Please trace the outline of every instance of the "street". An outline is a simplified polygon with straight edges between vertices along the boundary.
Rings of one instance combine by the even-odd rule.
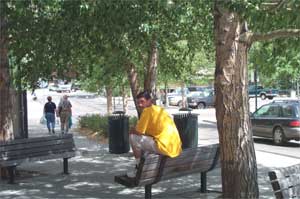
[[[34,136],[30,134],[30,127],[39,123],[39,119],[41,118],[44,104],[48,95],[52,96],[54,102],[58,105],[60,98],[65,94],[69,95],[69,99],[74,107],[72,108],[73,114],[73,119],[75,126],[79,116],[89,114],[101,114],[103,115],[107,113],[106,102],[106,98],[93,94],[82,91],[80,91],[69,93],[63,93],[51,92],[46,89],[38,89],[36,92],[37,100],[33,100],[28,92],[28,108],[29,136]],[[268,154],[277,156],[281,160],[279,166],[287,166],[295,163],[296,162],[300,162],[300,141],[292,141],[282,146],[275,146],[271,140],[260,138],[254,138],[255,148],[258,162],[262,162],[268,166],[272,166],[275,162],[277,167],[279,163],[275,160],[267,160],[265,155]],[[215,108],[208,108],[206,109],[194,109],[191,113],[198,114],[199,138],[198,145],[216,143],[218,142],[218,133],[216,127]],[[117,98],[113,106],[115,111],[122,110],[122,102],[120,98]],[[137,115],[132,100],[129,102],[128,115]],[[170,114],[179,113],[177,106],[171,106],[166,109]],[[255,112],[255,98],[250,98],[250,111]],[[271,102],[273,100],[265,100],[257,99],[258,107],[264,104]],[[263,159],[260,161],[260,154],[264,154]],[[42,130],[47,133],[46,127]]]

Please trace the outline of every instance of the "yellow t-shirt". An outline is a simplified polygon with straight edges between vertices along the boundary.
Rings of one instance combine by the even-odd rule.
[[[157,144],[158,149],[164,154],[170,157],[175,157],[180,154],[182,150],[181,145],[182,145],[178,131],[174,122],[167,112],[161,107],[156,105],[152,105],[144,109],[138,122],[136,126],[136,130],[141,133],[154,138],[154,139]]]

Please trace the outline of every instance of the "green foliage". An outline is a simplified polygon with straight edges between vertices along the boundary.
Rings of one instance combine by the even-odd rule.
[[[295,28],[299,28],[300,17],[298,13],[300,6],[300,1],[298,0],[279,1],[259,0],[235,0],[229,1],[217,0],[218,3],[228,8],[238,14],[242,19],[247,21],[251,31],[256,32],[265,32],[270,31],[276,29]]]
[[[159,49],[159,59],[164,63],[168,63],[163,65],[159,64],[159,72],[165,76],[174,76],[174,79],[189,79],[193,60],[194,56],[200,51],[209,56],[213,50],[212,39],[208,39],[206,35],[212,38],[212,4],[199,1],[172,1],[166,0],[158,1],[136,0],[130,1],[122,0],[117,2],[104,0],[94,1],[77,0],[69,1],[56,0],[48,1],[41,0],[31,1],[27,0],[21,1],[7,1],[10,22],[9,33],[12,37],[9,48],[11,64],[14,72],[14,79],[22,81],[23,86],[34,87],[35,83],[39,78],[50,79],[52,72],[56,71],[59,78],[64,78],[69,71],[78,71],[81,79],[86,80],[85,85],[91,90],[99,90],[105,85],[118,86],[126,84],[126,65],[131,62],[135,64],[141,77],[145,72],[144,67],[148,62],[149,50],[153,35],[157,38]],[[181,75],[180,71],[187,71]]]
[[[80,116],[79,119],[79,124],[80,128],[84,128],[92,130],[93,132],[97,132],[97,134],[106,137],[108,137],[108,117],[110,117],[106,115],[92,114],[90,115]],[[137,122],[138,118],[134,116],[130,116],[132,117],[129,117],[129,126],[135,126],[135,125]]]
[[[159,51],[158,80],[161,84],[170,81],[179,81],[189,84],[210,81],[213,76],[195,80],[196,73],[199,69],[214,67],[213,11],[214,1],[207,1],[191,0],[187,1],[169,0],[154,1],[142,0],[125,0],[115,1],[99,0],[95,1],[77,0],[70,1],[58,0],[25,0],[21,1],[13,0],[5,0],[8,15],[10,40],[9,47],[10,63],[15,81],[21,81],[24,87],[34,87],[38,78],[49,79],[55,70],[60,78],[64,78],[69,71],[75,71],[79,73],[85,87],[93,91],[101,90],[106,84],[116,88],[127,84],[126,68],[129,63],[133,63],[137,68],[140,77],[145,75],[145,67],[148,62],[152,37],[156,37]],[[240,14],[241,18],[247,20],[250,31],[263,32],[281,28],[300,28],[300,17],[298,13],[300,6],[300,1],[296,0],[285,1],[278,7],[274,6],[265,0],[247,0],[227,1],[215,1]],[[287,40],[283,42],[275,40],[273,44],[263,44],[251,55],[250,62],[254,64],[259,64],[263,75],[267,73],[276,74],[272,80],[284,73],[299,75],[295,70],[299,49],[299,40]],[[278,68],[282,69],[279,74]]]
[[[21,80],[23,87],[35,87],[35,83],[39,78],[50,79],[52,72],[56,71],[59,77],[63,78],[72,68],[73,71],[76,61],[75,53],[74,49],[79,49],[78,36],[81,29],[80,13],[78,11],[80,1],[39,1],[41,0],[32,1],[26,0],[22,1],[8,0],[6,2],[8,6],[8,14],[9,24],[8,31],[11,39],[9,45],[10,65],[13,70],[13,76],[15,80]]]
[[[300,75],[300,51],[299,53],[300,39],[298,38],[291,38],[289,39],[281,40],[277,40],[270,42],[259,43],[254,46],[253,47],[250,52],[250,61],[252,66],[258,66],[258,75],[260,80],[264,85],[268,86],[272,86],[283,89],[290,89],[295,81],[296,82]]]
[[[90,115],[80,116],[79,121],[79,126],[82,128],[87,128],[93,131],[96,131],[103,135],[107,135],[108,127],[108,116],[102,116],[98,114],[92,114],[94,115]]]

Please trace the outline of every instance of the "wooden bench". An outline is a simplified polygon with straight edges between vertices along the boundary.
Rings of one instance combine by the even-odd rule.
[[[162,181],[195,173],[201,173],[201,192],[207,192],[206,181],[206,176],[207,172],[215,168],[219,161],[219,144],[214,144],[212,145],[204,146],[193,148],[185,149],[179,156],[175,158],[171,158],[164,156],[156,154],[151,154],[143,155],[140,162],[137,166],[135,177],[131,178],[126,175],[115,176],[115,182],[116,182],[130,188],[141,186],[145,186],[145,199],[151,198],[152,194],[151,191],[152,185]]]
[[[72,133],[63,135],[51,136],[30,138],[24,139],[18,139],[6,142],[0,142],[0,167],[8,168],[9,178],[9,183],[14,183],[15,170],[16,166],[22,163],[27,162],[47,160],[52,159],[63,158],[63,173],[68,174],[68,158],[75,157],[75,147]]]
[[[294,198],[300,198],[300,164],[296,165],[294,165],[286,168],[282,168],[271,171],[268,173],[274,193],[276,198],[279,199],[283,199],[283,198],[287,199]]]

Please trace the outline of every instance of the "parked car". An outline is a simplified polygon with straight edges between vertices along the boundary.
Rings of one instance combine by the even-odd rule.
[[[259,84],[255,90],[255,85],[250,85],[248,88],[248,93],[250,98],[253,97],[255,97],[255,94],[263,100],[267,98],[269,99],[273,99],[274,97],[278,96],[279,92],[279,90],[278,89],[268,88],[264,88],[264,87],[260,85]]]
[[[72,84],[50,84],[48,88],[49,90],[49,91],[64,92],[71,92],[72,90]]]
[[[192,92],[200,92],[203,91],[201,92],[208,90],[213,90],[213,87],[211,86],[190,86],[186,88],[189,90],[187,91]]]
[[[167,96],[169,105],[177,106],[181,106],[182,104],[182,94],[186,96],[187,96],[189,92],[187,88],[184,88],[182,92],[182,89],[181,88],[178,88],[174,89],[171,93],[167,93]],[[182,93],[183,91],[185,93]],[[165,103],[165,101],[162,102]]]
[[[180,94],[175,94],[173,95],[169,95],[168,97],[169,105],[177,106],[181,106],[182,104],[182,95]]]
[[[57,91],[58,87],[58,85],[57,84],[49,83],[48,88],[49,91]]]
[[[278,100],[271,103],[262,106],[255,112],[251,115],[251,119],[253,135],[256,136],[268,138],[272,138],[275,144],[279,145],[290,140],[300,140],[300,100]]]
[[[76,91],[81,89],[81,84],[77,83],[72,83],[71,88],[72,91],[76,92]]]
[[[213,90],[208,90],[206,91],[194,92],[190,93],[188,97],[187,98],[188,107],[194,108],[198,108],[201,109],[205,108],[209,106],[214,106],[215,101],[214,92]]]
[[[37,81],[37,87],[40,88],[47,88],[48,86],[48,82],[44,80],[41,79]]]

